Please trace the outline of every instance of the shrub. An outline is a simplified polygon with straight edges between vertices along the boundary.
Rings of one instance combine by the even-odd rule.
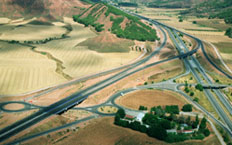
[[[143,106],[139,106],[139,110],[147,110],[147,107]]]
[[[116,113],[116,117],[117,115],[121,118],[124,118],[126,114],[125,113],[124,109],[119,109]]]
[[[207,138],[210,134],[209,128],[208,130],[207,128],[203,130],[203,133]]]
[[[190,104],[185,104],[182,109],[182,111],[187,112],[192,112],[192,105]]]
[[[165,111],[168,113],[177,114],[179,114],[179,109],[178,105],[172,105],[168,106],[168,105],[165,107]]]
[[[203,91],[203,86],[201,84],[197,84],[195,87],[197,90],[202,91]]]
[[[194,92],[190,92],[190,96],[194,96]]]

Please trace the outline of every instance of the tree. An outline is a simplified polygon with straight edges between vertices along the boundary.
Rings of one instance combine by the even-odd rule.
[[[161,117],[165,115],[165,110],[163,110],[161,106],[156,106],[158,107],[153,107],[151,108],[151,112],[154,112],[157,116]]]
[[[187,112],[192,112],[192,105],[190,104],[185,104],[182,109],[182,111]]]
[[[203,133],[207,138],[210,134],[210,132],[208,128],[207,128],[203,130]]]
[[[147,107],[140,105],[139,108],[139,110],[147,110]]]
[[[178,122],[181,124],[185,123],[185,118],[182,114],[178,119]]]
[[[205,118],[204,117],[201,121],[201,123],[199,127],[199,130],[202,131],[205,129],[206,129],[207,124],[205,123],[207,123],[207,119]]]
[[[197,128],[197,127],[199,123],[199,118],[197,114],[195,120],[196,121],[194,121],[192,126],[193,128]]]
[[[195,87],[197,90],[202,91],[203,91],[203,86],[201,84],[197,84]]]
[[[172,113],[166,118],[171,121],[176,121],[177,120],[177,116],[174,114]]]
[[[188,87],[185,87],[184,91],[187,93],[191,92],[190,91]]]
[[[193,101],[198,102],[199,102],[199,98],[195,97],[193,100]]]
[[[158,125],[152,125],[148,130],[148,135],[152,137],[154,137],[160,140],[164,140],[167,136],[167,133],[165,129]]]
[[[124,109],[121,109],[121,108],[117,111],[116,116],[118,115],[120,118],[124,118],[126,114],[125,113]]]
[[[160,126],[161,124],[162,128],[167,129],[172,129],[172,125],[171,122],[165,119],[163,119],[160,121]]]
[[[186,120],[186,125],[187,123],[190,127],[191,123],[191,117],[189,115],[188,118]]]
[[[179,109],[178,105],[172,105],[168,106],[168,105],[165,107],[165,111],[168,113],[179,114]]]
[[[194,92],[190,92],[190,96],[194,96]]]
[[[146,113],[142,120],[144,124],[151,125],[157,124],[158,123],[158,119],[157,116],[154,115],[149,113]]]
[[[232,28],[228,28],[225,33],[225,35],[231,38],[232,38]]]
[[[191,23],[196,24],[197,24],[197,21],[194,21]]]

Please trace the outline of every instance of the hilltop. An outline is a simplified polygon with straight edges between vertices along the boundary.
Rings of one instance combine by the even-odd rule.
[[[71,16],[74,14],[80,13],[90,6],[88,3],[82,1],[76,0],[1,0],[0,3],[0,16],[4,17],[13,18],[21,18],[21,17],[25,18],[29,18],[36,17],[48,20],[53,20],[60,19],[64,16]]]
[[[157,36],[156,31],[151,26],[140,21],[140,19],[136,17],[129,15],[126,13],[114,7],[104,3],[96,3],[87,9],[82,13],[78,15],[74,15],[73,17],[74,21],[84,24],[86,26],[90,26],[94,27],[97,32],[108,31],[114,34],[116,34],[116,36],[120,38],[124,38],[133,40],[146,41],[154,41],[159,39]]]

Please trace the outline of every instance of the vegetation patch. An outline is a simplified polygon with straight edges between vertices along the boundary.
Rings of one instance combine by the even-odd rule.
[[[36,25],[44,25],[53,26],[53,24],[49,22],[42,21],[36,20],[30,22],[27,24]]]
[[[114,124],[124,127],[130,128],[133,130],[140,131],[140,132],[148,134],[148,136],[153,137],[159,140],[162,140],[169,143],[180,142],[187,140],[193,139],[198,140],[202,140],[210,135],[210,132],[207,126],[207,120],[208,119],[204,118],[200,121],[200,120],[197,115],[196,115],[195,119],[191,119],[191,116],[185,117],[181,115],[178,115],[171,113],[167,113],[165,109],[160,106],[155,106],[157,107],[152,107],[149,112],[145,114],[141,113],[133,119],[127,119],[127,115],[123,109],[119,109],[116,114]],[[179,114],[179,110],[179,109],[174,106],[168,106],[170,112],[178,112],[177,114]],[[141,120],[141,116],[143,116],[142,118]]]
[[[232,42],[221,42],[219,43],[214,43],[214,45],[221,51],[219,52],[226,53],[232,54],[232,48],[231,50]]]
[[[225,33],[225,35],[231,38],[232,38],[232,28],[228,28]]]
[[[115,34],[120,38],[124,38],[133,40],[146,41],[155,41],[160,39],[157,36],[156,31],[149,26],[141,22],[139,18],[130,15],[116,8],[105,3],[98,3],[96,4],[95,4],[90,8],[86,11],[80,15],[74,15],[73,17],[74,21],[84,24],[85,26],[89,26],[90,25],[94,27],[96,31],[100,32],[104,30],[105,26],[101,20],[100,22],[100,18],[104,17],[105,19],[110,16],[110,21],[113,23],[111,28],[105,31],[110,31]],[[126,23],[126,27],[124,29],[121,27],[121,23],[123,22],[126,17],[129,21]]]
[[[102,106],[104,107],[99,107],[98,110],[99,112],[107,114],[111,114],[116,113],[118,109],[112,106]]]

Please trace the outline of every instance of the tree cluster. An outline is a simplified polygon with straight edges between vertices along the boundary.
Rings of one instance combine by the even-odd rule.
[[[182,111],[187,112],[192,112],[192,105],[190,104],[185,104],[182,109]]]
[[[202,91],[203,91],[203,86],[201,84],[197,84],[195,87],[197,90]]]
[[[125,2],[121,2],[117,4],[120,6],[131,7],[138,7],[138,4],[137,3]]]
[[[228,28],[225,33],[225,35],[231,38],[232,38],[232,28]]]
[[[131,129],[145,133],[152,137],[171,143],[183,141],[189,139],[204,139],[205,136],[209,136],[211,134],[210,133],[207,127],[207,121],[204,117],[200,122],[198,116],[196,116],[195,120],[192,121],[190,116],[186,118],[182,116],[177,117],[174,113],[176,113],[177,112],[172,110],[177,110],[177,108],[173,105],[174,106],[165,107],[165,109],[164,110],[161,106],[153,107],[151,108],[150,113],[146,113],[141,122],[130,120],[125,119],[125,112],[123,109],[119,109],[116,114],[114,123],[117,125],[124,127],[131,128]],[[174,134],[170,133],[166,133],[168,129],[175,129],[177,125],[179,131],[181,128],[181,124],[185,124],[189,125],[183,129],[187,130],[199,127],[199,131],[198,132],[194,132],[192,135],[180,133]],[[166,113],[166,107],[169,112],[173,112],[168,116],[166,116],[165,111]]]
[[[76,15],[72,17],[74,18],[73,19],[74,21],[85,25],[85,27],[89,26],[90,25],[95,28],[96,31],[99,32],[103,31],[104,30],[103,26],[104,28],[104,24],[96,23],[95,22],[96,20],[93,16],[89,15],[88,16],[84,18],[80,18],[80,16]]]

